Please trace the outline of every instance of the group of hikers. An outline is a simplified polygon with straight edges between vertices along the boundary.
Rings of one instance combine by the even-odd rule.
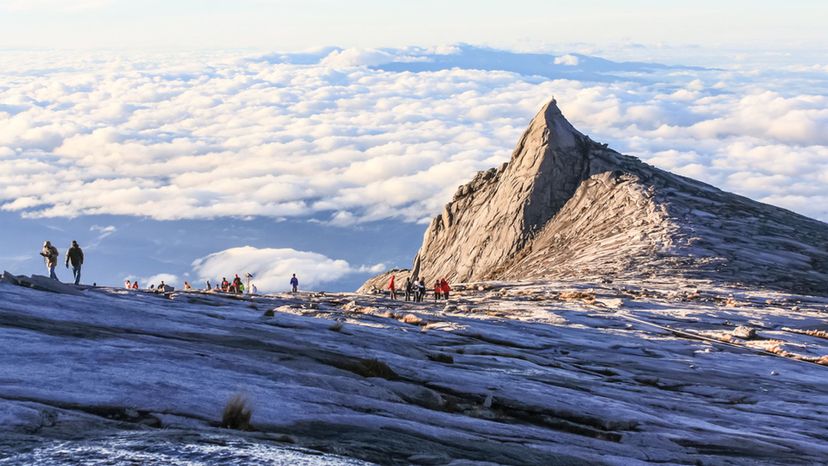
[[[65,263],[67,269],[71,263],[74,279],[74,284],[79,286],[81,277],[81,270],[84,259],[84,255],[82,250],[74,239],[67,251]],[[55,270],[58,264],[59,252],[57,248],[49,241],[45,241],[40,254],[44,259],[47,269],[49,272],[49,277],[55,280],[59,280]]]
[[[426,295],[426,283],[424,279],[417,280],[416,277],[413,281],[410,276],[406,278],[404,285],[401,289],[404,293],[404,297],[405,301],[422,302]],[[436,280],[433,288],[435,301],[441,299],[449,299],[449,295],[451,288],[447,280],[445,278]],[[391,275],[388,286],[390,293],[390,298],[395,300],[398,299],[398,295],[395,275]]]
[[[84,254],[77,241],[73,240],[67,252],[65,262],[67,269],[71,264],[74,277],[74,284],[79,286],[81,278],[81,270],[84,260]],[[44,259],[50,278],[59,281],[56,271],[60,254],[59,250],[48,240],[44,242],[40,254]],[[213,289],[209,280],[206,281],[206,287],[205,291],[209,291],[239,294],[245,293],[245,285],[239,275],[235,274],[232,281],[228,281],[225,276]],[[147,290],[158,292],[173,291],[162,279],[159,285],[151,284]],[[127,279],[123,282],[126,289],[139,290],[139,282]],[[253,275],[248,273],[247,275],[249,287],[247,289],[247,294],[258,294],[258,290],[255,284],[249,282]],[[299,285],[295,272],[289,281],[292,293],[297,293]],[[185,280],[183,290],[194,290],[189,282]]]

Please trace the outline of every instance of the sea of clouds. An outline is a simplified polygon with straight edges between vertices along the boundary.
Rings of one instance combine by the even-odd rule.
[[[307,218],[345,227],[376,220],[428,221],[474,173],[502,163],[539,107],[554,96],[569,121],[594,139],[660,167],[714,184],[720,188],[828,221],[828,66],[824,63],[785,64],[742,61],[713,68],[617,63],[577,54],[525,54],[462,46],[371,50],[330,48],[301,54],[261,54],[237,52],[147,53],[20,51],[0,51],[0,209],[27,217],[72,217],[99,214],[140,216],[163,220],[241,217]],[[217,252],[235,260],[252,250]],[[208,270],[215,257],[198,262]]]

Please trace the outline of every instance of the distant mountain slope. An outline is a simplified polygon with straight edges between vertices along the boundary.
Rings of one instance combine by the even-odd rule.
[[[677,274],[686,278],[731,283],[743,283],[808,293],[828,293],[828,224],[720,190],[715,187],[652,167],[635,158],[618,153],[578,132],[564,117],[553,100],[538,113],[519,142],[509,162],[498,168],[479,173],[471,182],[460,187],[443,212],[432,221],[414,263],[412,274],[428,279],[445,276],[453,281],[499,279],[614,277],[644,279]]]

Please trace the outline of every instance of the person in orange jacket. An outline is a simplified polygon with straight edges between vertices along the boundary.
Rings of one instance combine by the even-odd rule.
[[[388,287],[390,291],[390,298],[394,300],[398,299],[397,298],[395,283],[395,275],[392,275],[390,279]]]
[[[435,301],[439,300],[441,298],[442,290],[441,284],[439,279],[435,281],[434,288],[434,293]]]
[[[440,282],[440,286],[442,294],[444,299],[448,300],[451,289],[446,279],[444,277]]]

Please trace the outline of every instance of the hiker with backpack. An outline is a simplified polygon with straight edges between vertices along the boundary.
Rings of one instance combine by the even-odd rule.
[[[82,250],[78,245],[77,241],[73,240],[67,254],[65,262],[66,267],[68,268],[71,261],[75,285],[79,285],[81,276],[81,267],[84,261],[84,255]]]
[[[297,278],[295,272],[290,280],[290,284],[292,289],[292,293],[297,293],[298,289],[299,282]]]
[[[44,257],[45,263],[49,272],[49,277],[55,280],[59,280],[55,272],[58,261],[59,252],[56,247],[53,246],[50,241],[45,241],[41,250],[40,255]]]

